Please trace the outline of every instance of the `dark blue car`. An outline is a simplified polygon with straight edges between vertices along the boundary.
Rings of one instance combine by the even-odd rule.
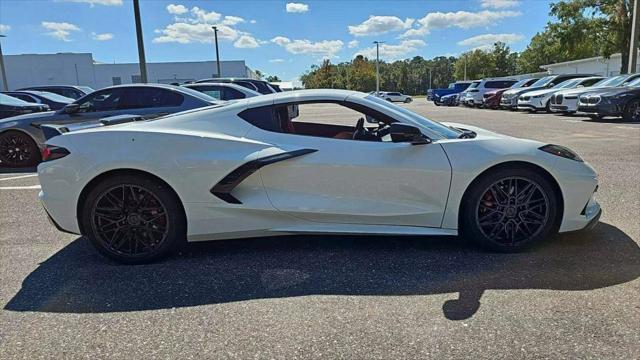
[[[427,92],[427,101],[433,101],[437,105],[441,105],[441,97],[452,94],[457,94],[467,89],[473,81],[459,81],[454,83],[450,83],[447,88],[433,89],[429,89]]]
[[[51,110],[58,110],[62,108],[75,100],[58,94],[43,91],[25,90],[23,91],[16,91],[4,92],[4,94],[14,97],[27,102],[34,103],[44,104],[48,105]]]

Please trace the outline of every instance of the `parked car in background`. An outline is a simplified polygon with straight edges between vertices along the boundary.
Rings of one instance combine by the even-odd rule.
[[[501,108],[515,110],[517,106],[518,97],[526,92],[550,88],[560,83],[569,79],[591,77],[596,75],[590,74],[558,74],[556,75],[549,75],[539,79],[527,88],[515,89],[508,90],[503,93],[500,102]]]
[[[467,89],[472,82],[473,81],[457,81],[459,82],[450,83],[448,87],[446,88],[431,89],[427,90],[427,101],[434,101],[434,105],[440,105],[441,99],[444,96],[452,94],[458,94]]]
[[[391,102],[399,102],[408,103],[412,102],[412,100],[411,96],[402,94],[403,93],[397,92],[378,92],[378,97]]]
[[[270,86],[277,92],[283,92],[283,91],[280,87],[279,85],[273,83],[269,83]]]
[[[451,94],[440,97],[439,101],[437,104],[434,100],[434,104],[436,104],[436,106],[441,106],[439,105],[446,106],[458,106],[459,104],[460,93],[453,93],[455,94]]]
[[[578,111],[586,113],[594,119],[601,119],[606,116],[621,117],[625,121],[632,122],[636,122],[640,121],[640,80],[635,80],[630,86],[610,88],[605,88],[586,93],[579,96]]]
[[[0,119],[2,119],[19,115],[34,113],[46,111],[50,111],[48,105],[44,104],[29,102],[10,96],[6,94],[2,93],[0,96]]]
[[[95,90],[86,86],[62,85],[44,85],[42,86],[33,86],[17,89],[16,91],[28,90],[32,90],[49,92],[73,99],[78,99],[93,92]]]
[[[22,100],[27,102],[44,104],[48,105],[51,110],[58,110],[70,103],[74,101],[74,99],[66,97],[53,93],[41,91],[29,90],[22,91],[3,92],[8,95]]]
[[[520,80],[507,88],[498,89],[486,92],[483,96],[483,107],[493,109],[500,109],[500,100],[503,93],[508,90],[513,89],[517,89],[524,88],[528,87],[536,81],[538,80],[534,78],[524,79]]]
[[[483,105],[484,94],[489,91],[496,89],[508,88],[518,81],[514,79],[498,79],[488,78],[486,79],[482,79],[477,85],[472,88],[471,87],[465,91],[465,96],[461,100],[461,102],[468,106],[479,106]]]
[[[41,159],[39,149],[43,149],[44,137],[39,125],[48,124],[54,124],[63,125],[84,122],[117,115],[142,115],[153,117],[222,103],[206,94],[187,88],[160,84],[136,84],[134,85],[120,85],[101,89],[75,101],[60,110],[17,116],[0,121],[0,144],[12,143],[17,142],[24,145],[19,149],[24,155],[19,158],[15,158],[8,147],[0,145],[0,162],[5,166],[15,167],[32,166],[38,163]]]
[[[596,77],[592,77],[569,79],[550,88],[531,91],[520,95],[517,102],[517,109],[522,110],[537,111],[544,110],[551,113],[551,99],[556,92],[565,89],[573,89],[579,87],[589,87],[603,79],[603,77],[597,76]]]
[[[635,81],[640,80],[640,74],[625,74],[603,79],[590,87],[586,88],[581,88],[562,90],[555,93],[551,99],[551,110],[557,112],[569,113],[568,114],[577,112],[578,108],[578,97],[583,94],[597,90],[595,89],[620,87],[625,86],[633,86]]]
[[[260,93],[242,86],[231,83],[196,83],[192,84],[183,85],[183,86],[200,92],[219,100],[233,100],[242,99],[255,96],[260,96]]]
[[[249,89],[259,92],[261,94],[268,94],[278,92],[266,81],[247,78],[209,78],[196,81],[195,83],[231,83],[242,86]]]

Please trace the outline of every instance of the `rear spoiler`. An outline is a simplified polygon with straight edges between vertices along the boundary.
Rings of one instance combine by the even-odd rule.
[[[42,131],[46,140],[47,140],[65,133],[77,131],[86,129],[116,125],[130,122],[141,121],[164,115],[166,114],[159,114],[157,115],[148,116],[134,115],[120,115],[112,116],[90,121],[70,124],[56,125],[58,124],[40,124],[38,126]]]

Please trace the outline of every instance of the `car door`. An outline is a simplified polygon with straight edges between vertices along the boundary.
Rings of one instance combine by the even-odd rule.
[[[306,149],[309,153],[262,167],[259,171],[268,197],[276,209],[295,217],[317,222],[440,227],[448,195],[451,173],[450,164],[441,146],[437,144],[417,145],[406,143],[363,141],[340,138],[282,133],[271,133],[255,128],[248,136],[268,139],[269,143],[278,144],[290,151]],[[331,109],[322,109],[317,105],[309,111],[306,104],[297,104],[299,117],[309,113],[314,121],[338,117],[335,106]],[[350,118],[347,111],[346,116],[354,125],[358,118]]]

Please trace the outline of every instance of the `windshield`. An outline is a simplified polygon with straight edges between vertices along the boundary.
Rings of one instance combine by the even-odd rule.
[[[627,86],[636,87],[640,87],[640,78],[638,78],[636,79],[631,82],[625,85]]]
[[[47,99],[55,102],[64,103],[70,103],[76,100],[57,94],[48,92],[43,92],[37,91],[39,92],[33,92],[34,95],[40,96]]]
[[[510,87],[511,89],[520,88],[524,86],[530,79],[524,79],[517,82]]]
[[[481,81],[476,81],[472,83],[471,84],[468,88],[468,89],[472,89],[477,87],[480,82]]]
[[[86,93],[84,94],[89,94],[95,91],[95,90],[90,87],[86,86],[78,86],[76,87],[81,90]]]
[[[546,85],[550,82],[552,81],[552,79],[556,76],[548,76],[541,78],[535,82],[529,88],[542,87]]]
[[[181,90],[186,93],[202,100],[215,104],[220,104],[223,103],[219,100],[211,96],[193,89],[186,87],[180,87]]]
[[[0,94],[0,104],[18,106],[22,106],[29,105],[30,103],[10,96],[5,94]]]
[[[592,85],[594,87],[611,87],[620,85],[627,77],[626,75],[620,75],[622,76],[617,76],[603,79]]]
[[[416,113],[393,103],[374,96],[365,96],[366,99],[400,113],[418,122],[443,138],[453,139],[458,137],[461,133],[461,132],[432,120],[426,118]]]
[[[567,88],[571,88],[583,79],[577,78],[579,79],[572,79],[566,80],[552,87],[552,88],[557,89]]]

